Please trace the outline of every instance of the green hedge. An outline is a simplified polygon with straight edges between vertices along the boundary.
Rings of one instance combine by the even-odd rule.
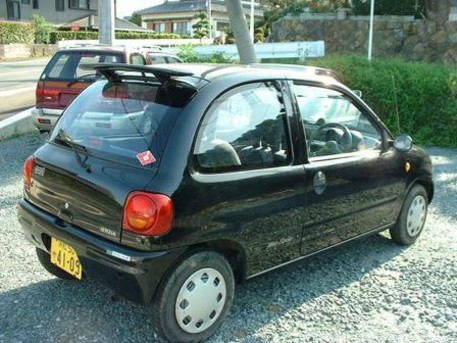
[[[35,32],[30,24],[15,23],[7,22],[0,22],[0,44],[12,44],[16,43],[25,44],[30,44],[34,43],[35,36]]]
[[[422,1],[412,0],[376,0],[375,3],[374,11],[376,15],[414,15],[420,18],[420,14],[423,10],[422,5]],[[361,0],[352,0],[352,9],[355,15],[369,15],[371,5],[371,1]]]
[[[408,133],[419,143],[425,145],[434,145],[446,147],[457,147],[457,91],[456,86],[457,74],[455,69],[450,66],[406,61],[398,59],[381,60],[375,59],[370,64],[365,57],[355,56],[331,56],[317,60],[309,60],[307,64],[330,68],[336,71],[340,80],[353,89],[357,89],[363,91],[363,98],[382,119],[394,133],[398,133],[397,116],[398,111],[400,123],[400,131]]]
[[[55,31],[50,33],[51,44],[52,43],[54,44],[61,40],[98,40],[98,32],[94,31]],[[120,31],[115,33],[115,38],[118,39],[174,39],[183,38],[179,35],[167,33],[139,32],[130,32]]]

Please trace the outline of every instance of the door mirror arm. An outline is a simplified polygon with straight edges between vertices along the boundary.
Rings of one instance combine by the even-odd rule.
[[[382,153],[383,153],[387,152],[392,145],[393,145],[393,141],[387,132],[388,131],[383,130],[382,135]]]

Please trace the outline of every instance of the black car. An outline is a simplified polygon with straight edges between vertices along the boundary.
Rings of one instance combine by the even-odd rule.
[[[236,283],[359,237],[389,229],[393,240],[406,245],[414,243],[423,229],[429,204],[433,196],[432,167],[430,157],[405,135],[395,138],[367,105],[352,91],[337,81],[328,70],[310,67],[274,65],[223,66],[195,65],[142,66],[107,64],[93,67],[106,77],[86,89],[66,110],[45,144],[26,161],[24,167],[24,196],[18,207],[18,216],[27,237],[37,248],[38,259],[46,270],[61,278],[81,279],[84,275],[101,279],[126,298],[143,303],[151,303],[155,326],[161,335],[172,342],[194,342],[206,339],[216,331],[231,305]]]

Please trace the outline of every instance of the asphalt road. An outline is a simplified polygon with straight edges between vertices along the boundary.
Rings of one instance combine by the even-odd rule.
[[[429,148],[434,165],[435,194],[422,235],[412,247],[403,247],[393,244],[386,233],[369,237],[331,250],[316,257],[299,262],[251,280],[236,288],[234,304],[227,319],[214,337],[208,342],[277,343],[329,342],[430,343],[456,343],[457,337],[457,150]],[[39,135],[26,135],[0,143],[0,343],[65,342],[162,342],[155,334],[148,306],[134,304],[124,299],[113,300],[109,289],[89,279],[80,282],[59,280],[47,273],[38,263],[33,246],[25,241],[16,218],[16,204],[22,194],[22,163],[44,140]]]
[[[0,121],[25,109],[32,107],[35,103],[35,92],[37,81],[49,58],[41,58],[39,59],[35,59],[16,62],[0,62]]]

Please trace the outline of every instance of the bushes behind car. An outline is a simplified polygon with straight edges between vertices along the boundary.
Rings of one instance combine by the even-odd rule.
[[[375,59],[370,62],[363,56],[330,56],[322,59],[306,61],[307,64],[330,68],[336,71],[339,79],[353,89],[362,90],[363,98],[390,128],[394,133],[403,132],[409,132],[418,143],[425,145],[435,145],[445,147],[457,147],[457,138],[455,131],[457,124],[457,70],[451,66],[417,62],[412,62],[399,59]]]
[[[11,22],[0,22],[0,44],[30,44],[34,42],[34,38],[35,32],[31,24]]]

